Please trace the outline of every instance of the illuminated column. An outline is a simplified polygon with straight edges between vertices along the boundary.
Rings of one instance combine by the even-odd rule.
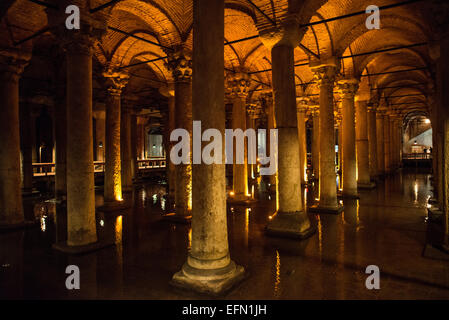
[[[278,156],[278,167],[276,189],[277,212],[267,225],[266,230],[268,234],[302,239],[310,236],[314,232],[307,215],[303,209],[302,196],[299,147],[299,143],[304,137],[298,137],[298,126],[296,102],[296,94],[294,64],[294,49],[297,45],[300,37],[296,19],[288,16],[280,28],[276,31],[260,32],[261,40],[267,48],[271,49],[272,65],[272,77],[274,104],[275,125],[278,136],[277,152]],[[273,37],[273,32],[277,33]]]
[[[276,127],[274,111],[274,107],[273,94],[270,92],[267,96],[267,111],[266,109],[267,117],[267,131],[266,145],[267,155],[272,154],[272,150],[270,148],[271,143],[270,140],[270,130],[275,128]],[[273,175],[269,175],[269,181],[270,185],[269,188],[271,190],[275,190],[276,188],[276,180],[277,172]]]
[[[233,262],[230,258],[227,233],[225,165],[223,149],[220,163],[204,164],[193,164],[192,180],[193,184],[192,228],[191,247],[187,259],[181,270],[174,275],[172,282],[175,286],[186,288],[205,293],[219,294],[228,289],[244,277],[244,269]],[[224,136],[225,125],[224,84],[223,74],[224,66],[224,1],[193,0],[193,27],[194,31],[193,40],[193,119],[201,121],[202,131],[211,128],[216,129]]]
[[[357,101],[356,108],[356,132],[357,154],[357,169],[358,175],[357,184],[358,188],[373,188],[374,184],[371,183],[370,179],[369,156],[368,124],[367,105],[367,101]]]
[[[384,151],[385,147],[384,138],[384,117],[383,110],[377,110],[376,119],[376,127],[377,133],[376,131],[377,139],[377,150],[378,168],[378,172],[380,176],[386,175],[385,174],[385,158]]]
[[[384,155],[385,169],[385,173],[388,174],[391,172],[391,167],[390,146],[390,141],[391,143],[390,136],[390,118],[389,114],[385,114],[383,123],[384,125]]]
[[[96,160],[104,162],[105,160],[105,132],[106,114],[105,110],[95,110],[95,106],[94,104],[93,113],[93,117],[95,120],[95,152]]]
[[[370,176],[372,180],[375,180],[379,174],[378,171],[378,155],[377,150],[376,117],[376,108],[370,104],[368,107],[368,132],[369,154],[369,164]]]
[[[335,123],[338,136],[338,161],[340,174],[341,174],[342,168],[342,152],[343,148],[342,141],[343,140],[342,135],[342,118],[341,111],[335,114]],[[340,181],[340,190],[341,188],[341,179]]]
[[[315,74],[315,78],[320,89],[320,154],[320,162],[319,205],[310,207],[314,211],[332,213],[338,213],[342,211],[343,207],[338,204],[337,197],[336,177],[335,166],[335,144],[334,121],[333,92],[335,77],[338,70],[338,62],[333,59],[325,64],[312,65],[312,70]],[[343,166],[345,164],[343,159]]]
[[[19,119],[19,78],[31,56],[22,54],[15,50],[2,50],[0,57],[0,100],[2,104],[0,108],[0,228],[7,227],[21,226],[24,222],[24,218],[22,202],[21,177],[20,166],[20,142]]]
[[[250,84],[250,76],[246,73],[241,73],[237,73],[228,75],[227,83],[228,89],[231,93],[233,107],[232,112],[232,127],[234,130],[241,129],[244,133],[246,130],[246,99]],[[241,164],[237,163],[237,158],[236,139],[235,139],[233,154],[233,189],[234,195],[228,200],[241,201],[249,200],[248,191],[248,182],[247,149],[248,143],[244,142],[244,146],[243,163]]]
[[[116,206],[123,200],[122,195],[121,158],[120,137],[121,121],[120,117],[121,113],[121,93],[123,88],[127,83],[129,77],[125,74],[109,69],[102,75],[106,78],[108,97],[107,95],[106,108],[106,135],[105,148],[106,156],[104,180],[104,198],[105,206]]]
[[[301,180],[301,184],[307,184],[306,178],[307,158],[306,135],[306,115],[308,102],[307,98],[300,98],[297,105],[297,114],[299,145],[300,167]]]
[[[181,50],[169,54],[169,65],[172,71],[175,82],[174,84],[175,122],[176,128],[181,128],[189,131],[190,141],[192,143],[192,61],[190,55],[185,50]],[[192,201],[192,163],[186,164],[181,163],[175,166],[176,185],[175,190],[175,214],[170,214],[165,217],[176,222],[186,222],[191,219]],[[190,161],[192,161],[192,155],[189,154]]]
[[[258,146],[257,139],[257,135],[256,120],[258,116],[258,108],[254,105],[250,105],[247,109],[247,129],[254,129],[256,133],[256,154],[253,155],[253,159],[257,159],[257,144]],[[251,180],[252,179],[256,177],[257,169],[257,163],[249,163],[248,166],[248,174]],[[249,153],[248,156],[249,158]]]
[[[121,113],[120,118],[120,141],[121,163],[121,174],[122,192],[131,192],[132,190],[133,166],[132,162],[131,129],[131,115],[133,108],[133,101],[126,99],[122,99],[120,109]]]
[[[342,180],[342,195],[346,197],[357,197],[357,174],[356,151],[355,115],[354,100],[355,94],[358,88],[358,81],[355,79],[351,79],[347,80],[343,80],[338,83],[339,91],[341,92],[342,100],[342,130],[343,148],[342,159],[343,163]]]
[[[176,186],[176,169],[174,163],[170,159],[170,151],[174,144],[174,142],[168,141],[169,147],[166,156],[166,160],[168,180],[169,194],[169,198],[173,204],[174,203]],[[170,140],[170,136],[171,132],[176,129],[175,114],[175,107],[174,86],[170,93],[172,93],[168,98],[168,118],[169,116],[168,123],[168,140]]]
[[[65,32],[66,30],[61,31],[64,35],[63,42],[67,59],[67,229],[68,233],[67,242],[54,245],[56,249],[69,252],[76,252],[89,250],[102,246],[97,241],[95,214],[94,170],[93,161],[93,136],[92,113],[92,64],[93,46],[96,39],[104,30],[104,25],[96,21],[92,21],[86,26],[82,20],[83,26],[80,31]]]
[[[319,176],[320,154],[320,146],[319,123],[319,106],[314,106],[312,109],[313,126],[312,135],[312,146],[311,150],[312,154],[312,160],[313,176],[316,182],[317,181],[319,180]]]

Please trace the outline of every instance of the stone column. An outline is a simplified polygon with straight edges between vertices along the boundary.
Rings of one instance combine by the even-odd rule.
[[[342,130],[343,148],[342,159],[343,163],[342,180],[342,195],[345,197],[358,197],[357,192],[357,177],[356,142],[354,100],[355,94],[358,88],[358,81],[354,79],[340,81],[338,84],[342,99]]]
[[[305,185],[307,182],[306,180],[307,158],[306,131],[306,115],[308,102],[307,98],[300,98],[297,105],[297,120],[299,143],[300,170],[301,178],[301,184]]]
[[[377,139],[377,150],[378,168],[378,172],[381,176],[385,175],[385,156],[384,151],[385,147],[384,136],[384,116],[383,111],[379,110],[378,111],[376,115],[376,127],[377,133],[376,131]]]
[[[131,140],[131,116],[133,105],[133,101],[126,99],[122,101],[121,107],[120,132],[120,139],[121,161],[121,174],[122,192],[132,192],[132,180],[133,178]]]
[[[105,161],[105,143],[106,145],[105,138],[105,132],[106,114],[105,110],[94,110],[93,112],[93,116],[95,120],[95,132],[96,160],[99,161]]]
[[[137,152],[137,113],[134,109],[130,116],[130,144],[131,166],[131,172],[132,180],[134,181],[139,178],[138,177],[139,171],[138,173]]]
[[[341,176],[342,167],[343,169],[342,162],[342,153],[343,149],[342,140],[343,142],[342,133],[342,117],[341,113],[336,113],[335,118],[337,134],[338,134],[337,138],[338,142],[338,153],[337,157],[338,157],[339,173]],[[340,181],[340,190],[341,188],[341,179]]]
[[[374,106],[370,105],[368,107],[368,132],[369,154],[369,164],[370,176],[372,180],[376,180],[378,175],[378,155],[377,150],[376,117],[376,110]]]
[[[192,225],[191,248],[188,255],[187,262],[183,265],[182,270],[174,275],[172,283],[177,286],[205,293],[219,294],[226,290],[243,278],[244,269],[233,262],[230,258],[227,233],[226,192],[224,153],[223,149],[221,163],[203,164],[194,164],[192,174],[193,189],[192,208]],[[224,63],[224,1],[193,0],[193,27],[195,31],[193,38],[193,119],[201,121],[202,130],[213,128],[218,130],[224,137],[225,121],[224,94],[224,81],[223,77]]]
[[[253,155],[253,159],[257,159],[257,148],[258,144],[257,135],[257,131],[256,120],[258,116],[258,110],[257,106],[251,105],[247,108],[247,129],[254,129],[256,133],[256,154]],[[250,180],[252,181],[253,177],[255,178],[256,177],[256,173],[257,163],[249,163],[248,166],[248,175]]]
[[[35,117],[33,114],[32,106],[28,102],[24,102],[19,106],[20,126],[20,139],[22,155],[22,163],[21,167],[22,169],[22,183],[23,195],[31,195],[33,190],[33,168],[32,164],[33,152],[33,140],[35,143],[35,137],[32,135],[35,135]]]
[[[327,62],[315,65],[311,64],[317,84],[320,89],[320,126],[320,163],[319,204],[311,207],[312,211],[335,213],[340,213],[344,208],[338,204],[337,197],[336,175],[335,166],[335,150],[333,92],[335,77],[338,70],[336,58]]]
[[[263,31],[260,33],[261,39],[265,46],[271,49],[272,65],[272,77],[274,104],[275,125],[278,136],[278,167],[276,190],[277,211],[267,225],[266,230],[268,234],[303,239],[313,234],[314,230],[311,225],[307,215],[303,209],[300,166],[299,143],[304,137],[299,137],[296,106],[296,94],[294,64],[294,49],[297,45],[300,37],[297,22],[293,17],[287,17],[282,26],[276,31],[271,30],[267,33]],[[273,31],[277,33],[273,37]]]
[[[106,78],[107,92],[108,94],[106,102],[106,120],[105,127],[106,135],[105,148],[106,156],[104,180],[104,197],[105,207],[116,207],[123,201],[122,193],[121,160],[120,135],[121,121],[120,117],[121,113],[121,93],[123,88],[127,83],[129,76],[124,74],[110,68],[102,74]]]
[[[64,251],[72,252],[89,250],[100,245],[97,241],[95,214],[94,172],[93,159],[93,136],[92,113],[92,65],[93,45],[95,40],[104,30],[104,25],[96,21],[90,21],[88,25],[83,21],[81,31],[68,31],[61,28],[64,35],[63,42],[66,51],[67,65],[67,233],[67,243],[56,244],[55,248]]]
[[[192,63],[190,54],[181,48],[173,53],[169,53],[169,66],[172,71],[175,82],[174,87],[175,119],[175,127],[184,129],[189,132],[190,140],[190,144],[192,147]],[[175,214],[170,214],[165,217],[173,221],[182,223],[190,221],[191,217],[192,203],[192,156],[190,153],[190,164],[185,164],[181,163],[175,166],[175,175],[176,179],[175,186]]]
[[[227,83],[228,88],[231,92],[232,104],[233,104],[232,115],[232,127],[234,130],[241,129],[244,133],[246,130],[246,99],[250,84],[250,76],[246,73],[239,72],[237,73],[228,75]],[[251,196],[248,196],[248,167],[247,148],[248,144],[245,140],[244,147],[243,164],[237,163],[236,139],[234,139],[233,164],[233,189],[234,195],[229,200],[240,202],[249,200]]]
[[[174,142],[169,142],[169,150],[167,150],[166,164],[167,164],[168,185],[169,189],[169,198],[171,203],[174,203],[176,188],[176,171],[174,163],[170,159],[170,151],[174,144]],[[173,94],[168,97],[168,131],[169,129],[168,135],[170,135],[172,131],[176,129],[175,116],[175,108],[174,87],[172,91]]]
[[[367,101],[357,101],[356,108],[356,128],[357,160],[358,175],[357,184],[358,188],[367,188],[369,189],[374,187],[370,180],[369,155],[368,125],[367,105]]]
[[[384,117],[384,153],[385,169],[385,173],[388,174],[391,172],[391,166],[390,147],[390,141],[391,143],[390,136],[391,132],[390,131],[390,118],[389,114],[385,114]]]
[[[274,106],[273,95],[271,92],[268,94],[267,101],[267,108],[266,112],[267,116],[267,126],[266,147],[267,155],[272,153],[271,149],[270,148],[271,143],[270,140],[270,130],[275,128],[276,127],[274,111]],[[275,175],[269,175],[269,184],[270,182],[269,190],[272,191],[276,190],[277,176],[277,171]]]
[[[313,177],[315,181],[319,181],[319,176],[320,154],[320,144],[319,121],[319,106],[314,106],[312,109],[313,126],[312,135],[312,159]]]
[[[24,225],[24,217],[22,199],[20,161],[20,141],[19,118],[19,78],[30,58],[30,54],[23,54],[15,50],[1,50],[0,55],[0,100],[2,104],[0,108],[0,228],[6,228],[20,226]]]

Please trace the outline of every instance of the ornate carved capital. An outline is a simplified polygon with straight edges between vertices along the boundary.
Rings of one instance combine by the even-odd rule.
[[[354,99],[356,93],[358,89],[358,81],[355,79],[344,79],[337,82],[338,89],[340,93],[344,99]]]
[[[249,74],[243,72],[240,72],[236,73],[228,74],[226,81],[228,93],[232,96],[230,97],[235,97],[246,98],[248,94],[250,83],[251,78]]]
[[[18,81],[21,74],[31,58],[31,53],[26,52],[22,52],[15,49],[0,49],[0,72],[2,80],[13,81]]]
[[[276,46],[282,46],[280,45],[295,47],[299,44],[299,40],[301,37],[301,31],[299,28],[298,16],[291,14],[286,16],[275,26],[268,24],[261,25],[260,22],[258,27],[259,31],[260,38],[263,44],[270,50]]]
[[[307,97],[299,97],[296,99],[297,103],[297,112],[307,112],[307,111],[309,108],[310,99]]]
[[[258,118],[259,116],[260,110],[259,106],[255,105],[256,104],[251,104],[247,106],[246,110],[250,118],[254,120]]]
[[[178,82],[190,82],[192,77],[192,64],[191,55],[183,49],[180,49],[173,52],[169,52],[167,55],[168,57],[168,61],[167,66],[172,72],[174,80]]]
[[[127,84],[129,80],[129,75],[112,68],[107,68],[103,74],[103,78],[105,76],[107,89],[110,95],[119,96],[121,95],[122,90]]]

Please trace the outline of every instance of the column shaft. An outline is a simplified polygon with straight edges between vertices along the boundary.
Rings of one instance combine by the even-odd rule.
[[[371,179],[376,179],[378,175],[378,157],[377,150],[376,117],[376,110],[371,107],[368,113],[368,132],[369,154],[369,167],[370,175]]]
[[[307,161],[306,138],[306,126],[305,122],[306,110],[305,108],[299,108],[297,114],[298,128],[299,146],[300,168],[301,180],[301,184],[306,184],[306,175]]]
[[[24,219],[22,200],[20,162],[20,141],[19,118],[19,78],[24,66],[24,61],[18,61],[10,57],[0,57],[0,100],[3,104],[0,110],[0,225],[11,225],[23,223]]]
[[[385,147],[384,134],[384,118],[383,114],[379,113],[376,115],[376,119],[377,141],[377,162],[379,175],[384,175],[385,173],[385,156],[384,151]]]
[[[368,186],[370,183],[369,158],[368,126],[367,103],[366,101],[358,101],[356,109],[356,135],[357,151],[358,185],[363,186]]]
[[[85,245],[97,241],[95,213],[94,172],[93,160],[92,95],[92,49],[91,44],[76,43],[77,39],[67,46],[67,160],[67,224],[68,232],[67,245],[72,246]]]
[[[133,175],[132,171],[131,136],[131,111],[127,106],[121,107],[121,118],[120,124],[121,128],[120,131],[121,135],[120,139],[121,159],[121,174],[122,192],[128,192],[132,191],[132,179]]]
[[[313,116],[312,142],[312,165],[314,178],[315,180],[319,180],[319,176],[320,156],[320,134],[319,127],[320,121],[319,112],[318,108],[315,108],[312,114]]]
[[[384,115],[384,155],[385,169],[385,173],[389,174],[391,171],[391,166],[390,147],[390,141],[391,143],[390,134],[391,134],[390,130],[390,126],[389,115]]]

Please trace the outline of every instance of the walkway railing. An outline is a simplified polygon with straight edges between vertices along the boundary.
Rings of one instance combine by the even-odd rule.
[[[139,170],[157,169],[166,168],[166,159],[163,157],[156,157],[158,158],[153,158],[141,160],[137,160],[137,165]],[[55,176],[55,163],[33,163],[33,176],[38,177]],[[105,161],[94,161],[94,173],[103,173],[105,170]]]
[[[405,153],[402,155],[402,159],[405,160],[431,160],[432,158],[432,154],[430,153]]]

